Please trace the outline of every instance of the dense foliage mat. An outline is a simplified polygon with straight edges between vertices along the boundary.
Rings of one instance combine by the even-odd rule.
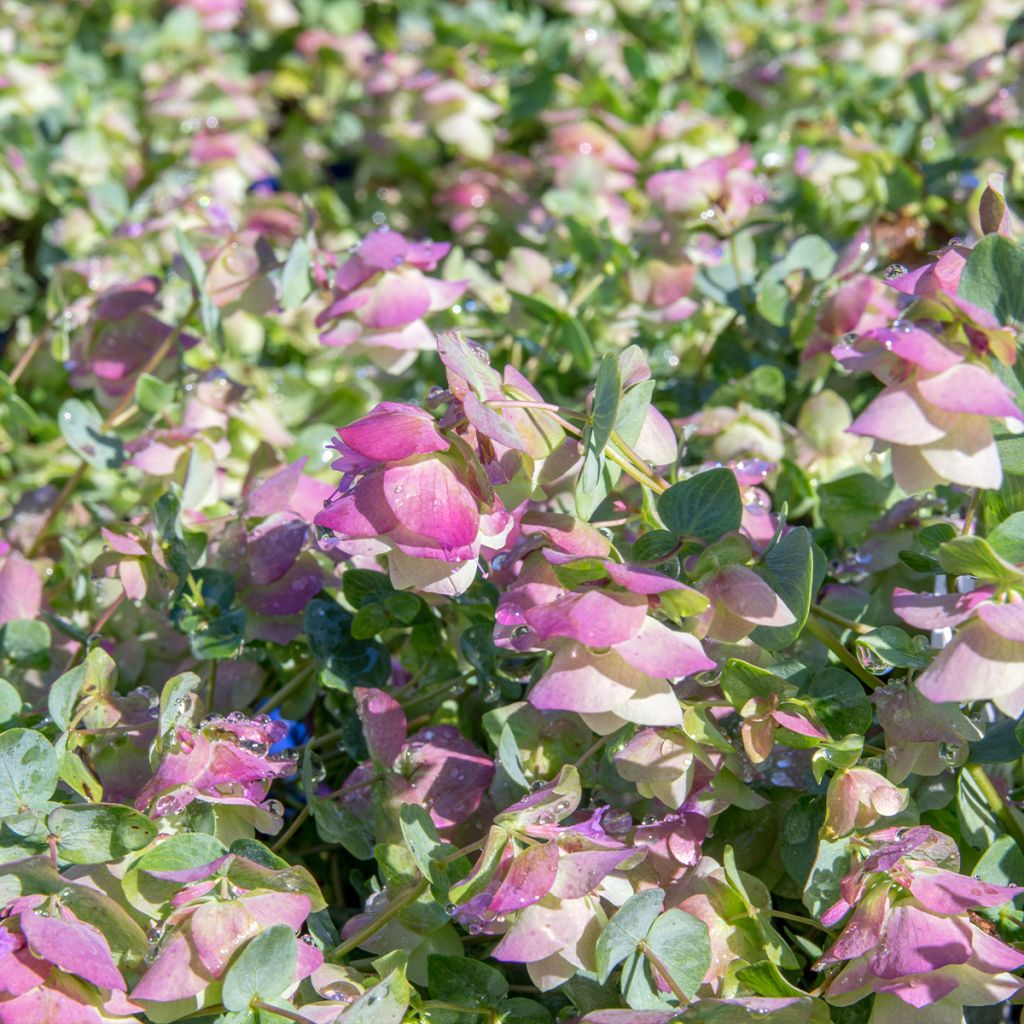
[[[601,1024],[958,1024],[1017,996],[1024,952],[1024,389],[1017,356],[1024,315],[1024,230],[1012,207],[1024,188],[1021,93],[1024,22],[1004,0],[896,5],[868,0],[586,0],[363,3],[353,0],[0,1],[0,1024],[549,1024],[556,1019]]]

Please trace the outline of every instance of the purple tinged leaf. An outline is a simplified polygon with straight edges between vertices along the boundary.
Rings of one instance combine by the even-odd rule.
[[[406,741],[407,721],[403,710],[396,700],[382,690],[362,687],[354,689],[357,711],[361,722],[369,751],[374,761],[386,767],[394,763]]]
[[[287,508],[297,488],[305,466],[308,460],[305,456],[279,470],[272,476],[249,491],[243,500],[242,511],[245,516],[263,518],[283,511]]]
[[[67,920],[54,916],[45,916],[32,912],[25,912],[19,917],[22,931],[33,952],[69,973],[80,977],[99,987],[124,991],[126,987],[123,977],[114,962],[108,942],[98,928],[81,921]]]
[[[441,435],[432,416],[418,407],[394,402],[382,402],[361,419],[337,431],[345,445],[366,458],[384,462],[396,462],[418,455],[443,451],[450,447],[450,442]]]
[[[556,842],[548,842],[529,847],[512,860],[489,905],[489,912],[496,915],[502,915],[519,910],[542,899],[551,888],[559,868],[559,850]]]

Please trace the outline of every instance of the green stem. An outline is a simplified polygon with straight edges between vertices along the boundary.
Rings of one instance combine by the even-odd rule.
[[[251,1008],[276,1014],[298,1024],[316,1024],[311,1019],[303,1015],[292,1009],[284,1008],[258,1000],[251,1003]]]
[[[304,823],[309,816],[310,812],[308,803],[303,806],[284,833],[275,841],[271,847],[272,851],[276,852],[284,846],[295,834]]]
[[[610,738],[610,734],[601,737],[584,752],[576,762],[577,769],[581,767],[589,761],[594,755],[600,751]]]
[[[337,947],[332,953],[332,958],[339,959],[359,947],[405,909],[417,900],[427,890],[429,883],[426,878],[422,878],[401,896],[389,904],[382,913],[362,927],[350,938]]]
[[[315,667],[315,663],[311,661],[305,667],[301,669],[263,705],[258,709],[260,713],[267,713],[279,706],[298,689],[303,685],[312,673]]]
[[[342,737],[344,730],[339,728],[313,738],[307,745],[310,750],[314,749],[330,743]]]
[[[827,929],[818,922],[811,918],[779,910],[773,908],[765,912],[771,916],[790,921],[808,926],[827,934],[832,934],[831,930]]]
[[[646,942],[642,940],[638,947],[644,956],[666,983],[682,1007],[688,1004],[689,1000],[672,977],[667,968],[651,949]]]
[[[44,520],[26,553],[30,559],[35,555],[63,507],[77,488],[86,473],[87,465],[83,460],[70,476],[50,507]]]
[[[982,492],[982,488],[975,488],[973,492],[967,509],[965,515],[963,527],[961,531],[961,535],[965,536],[969,534],[973,525]]]
[[[865,670],[857,659],[830,630],[826,628],[812,616],[808,616],[805,626],[806,631],[817,639],[828,648],[847,669],[853,674],[870,690],[876,689],[880,684],[878,680]]]
[[[11,385],[15,385],[41,347],[44,341],[44,336],[41,330],[33,338],[22,354],[14,368],[12,370],[8,378]]]
[[[211,661],[209,674],[207,683],[206,702],[206,707],[208,712],[212,712],[215,696],[217,666],[218,662],[216,658]]]
[[[841,615],[819,605],[811,605],[811,612],[828,621],[843,628],[864,636],[874,631],[875,627],[858,622]]]
[[[984,798],[989,808],[1020,848],[1024,851],[1024,830],[982,767],[976,764],[968,764],[965,768]]]

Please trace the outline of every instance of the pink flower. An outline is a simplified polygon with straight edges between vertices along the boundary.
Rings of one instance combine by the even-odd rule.
[[[960,1024],[964,1005],[984,1005],[1006,1001],[1021,988],[1021,980],[1009,973],[1024,965],[1024,955],[979,927],[968,912],[975,907],[998,907],[1019,894],[1017,888],[993,885],[938,865],[928,854],[946,852],[943,838],[926,827],[876,832],[873,852],[842,881],[842,900],[822,917],[830,925],[855,908],[840,936],[819,960],[819,969],[844,963],[841,971],[826,982],[825,999],[833,1005],[847,1006],[875,992],[872,1024],[904,1019],[903,1007],[928,1008],[927,1020],[944,1024]]]
[[[154,774],[136,797],[135,806],[157,817],[178,813],[194,800],[233,808],[262,831],[272,833],[280,830],[282,809],[277,801],[267,801],[267,794],[272,780],[292,775],[296,767],[293,758],[268,756],[268,749],[286,734],[287,726],[262,714],[250,720],[238,712],[232,712],[228,717],[210,716],[195,730],[178,727]]]
[[[904,321],[887,328],[869,331],[852,346],[833,349],[837,358],[851,369],[869,369],[886,386],[850,426],[850,432],[873,437],[890,445],[894,479],[908,493],[915,493],[945,482],[988,489],[1000,486],[1003,472],[989,421],[993,418],[1024,420],[1010,390],[982,363],[967,361],[967,350],[950,347],[924,327]]]
[[[796,620],[792,613],[764,580],[747,566],[735,564],[723,566],[701,582],[701,590],[710,601],[710,606],[701,618],[697,633],[723,643],[732,644],[741,642],[758,626],[781,627],[793,624]]]
[[[42,605],[43,591],[42,580],[30,561],[16,550],[8,547],[5,542],[0,542],[0,627],[10,621],[36,618]]]
[[[474,932],[505,933],[491,955],[500,961],[525,963],[533,981],[544,991],[560,983],[580,969],[593,970],[593,946],[600,929],[599,899],[594,895],[608,875],[643,858],[643,853],[608,836],[600,825],[603,809],[577,824],[558,824],[576,810],[580,797],[579,779],[572,767],[563,770],[555,780],[497,815],[477,864],[469,876],[452,889],[453,897],[460,901],[472,895],[459,909],[457,919]]]
[[[417,352],[434,348],[433,336],[423,320],[428,313],[447,309],[461,297],[467,285],[465,281],[449,281],[427,276],[450,251],[449,243],[410,242],[397,232],[382,229],[369,234],[346,261],[339,267],[335,276],[333,302],[317,316],[317,326],[324,328],[320,339],[325,345],[349,347],[355,352],[364,352],[378,365],[392,373],[400,373],[411,365]]]
[[[684,584],[651,570],[603,561],[608,583],[569,591],[561,585],[555,572],[534,554],[517,581],[500,598],[497,615],[500,636],[502,627],[512,627],[511,642],[516,649],[545,648],[555,653],[551,665],[530,691],[529,702],[539,709],[576,711],[593,731],[608,735],[627,722],[653,726],[682,725],[682,711],[670,682],[715,667],[695,636],[674,630],[649,614],[661,593],[690,591]]]
[[[395,403],[381,403],[364,418],[340,430],[335,446],[342,455],[333,466],[342,471],[341,494],[316,516],[314,523],[334,531],[342,548],[360,554],[387,554],[391,580],[396,588],[454,595],[464,592],[474,580],[481,547],[497,545],[512,523],[484,477],[465,462],[463,453],[441,434],[432,416],[417,407]]]
[[[653,319],[668,324],[683,321],[693,315],[698,308],[698,303],[690,297],[698,267],[691,263],[672,264],[658,259],[652,259],[645,265],[629,273],[630,290],[635,301],[645,308]]]
[[[131,283],[110,288],[96,297],[88,327],[76,337],[68,367],[71,372],[71,386],[77,390],[95,387],[106,396],[121,396],[134,388],[136,375],[172,333],[173,329],[157,318],[159,282],[156,278],[148,277]],[[181,334],[177,344],[183,350],[196,345],[199,339],[190,334]]]
[[[371,760],[358,766],[348,777],[343,787],[342,804],[358,818],[372,823],[375,811],[387,813],[405,803],[415,803],[427,808],[441,835],[452,836],[462,825],[486,818],[486,793],[494,774],[493,762],[479,748],[461,735],[456,727],[448,725],[429,726],[406,738],[407,722],[401,706],[388,694],[381,690],[357,688],[354,693]]]
[[[147,1004],[175,1003],[180,1000],[190,1001],[197,1007],[217,1002],[215,983],[222,978],[236,952],[251,939],[272,925],[283,924],[298,932],[315,905],[305,892],[283,891],[282,874],[229,855],[199,869],[151,872],[159,881],[186,884],[171,901],[174,909],[162,924],[147,969],[132,991],[132,999]],[[313,946],[301,941],[296,944],[297,958],[294,985],[309,975],[324,961],[321,952]],[[302,881],[315,892],[315,884],[307,874]],[[284,869],[294,876],[301,868]]]
[[[1024,711],[1024,603],[1019,598],[997,604],[992,588],[983,588],[969,594],[933,596],[896,588],[893,593],[893,608],[905,622],[919,629],[957,628],[951,641],[915,681],[918,691],[931,701],[963,703],[988,700],[1008,716],[1017,719]]]
[[[906,809],[909,799],[909,791],[898,788],[878,773],[866,768],[855,767],[850,769],[837,771],[830,781],[826,799],[825,834],[833,838],[845,835],[856,829],[871,827],[882,817],[891,817]]]
[[[711,158],[689,170],[669,170],[656,173],[647,180],[646,191],[652,202],[667,214],[696,214],[711,211],[711,218],[718,216],[730,224],[737,224],[743,221],[754,207],[765,202],[768,188],[751,173],[756,165],[747,146],[742,146],[728,156]]]
[[[124,977],[115,960],[107,937],[93,924],[79,919],[68,907],[39,894],[19,898],[5,908],[0,923],[0,1024],[37,1024],[42,1021],[58,1024],[105,1024],[132,1019],[139,1008],[125,998],[126,985]]]
[[[879,723],[885,732],[885,756],[889,778],[895,783],[900,783],[912,773],[922,776],[934,776],[966,761],[969,751],[969,741],[981,739],[981,730],[952,703],[934,703],[923,696],[917,686],[893,684],[876,690],[872,698],[876,706]]]

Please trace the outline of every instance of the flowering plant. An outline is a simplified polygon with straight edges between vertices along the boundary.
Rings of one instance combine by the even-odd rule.
[[[1024,457],[1024,238],[1019,93],[1024,23],[1006,4],[680,4],[651,0],[407,4],[260,0],[43,4],[0,2],[0,1024],[741,1024],[979,1024],[1009,1018],[1024,986]]]

